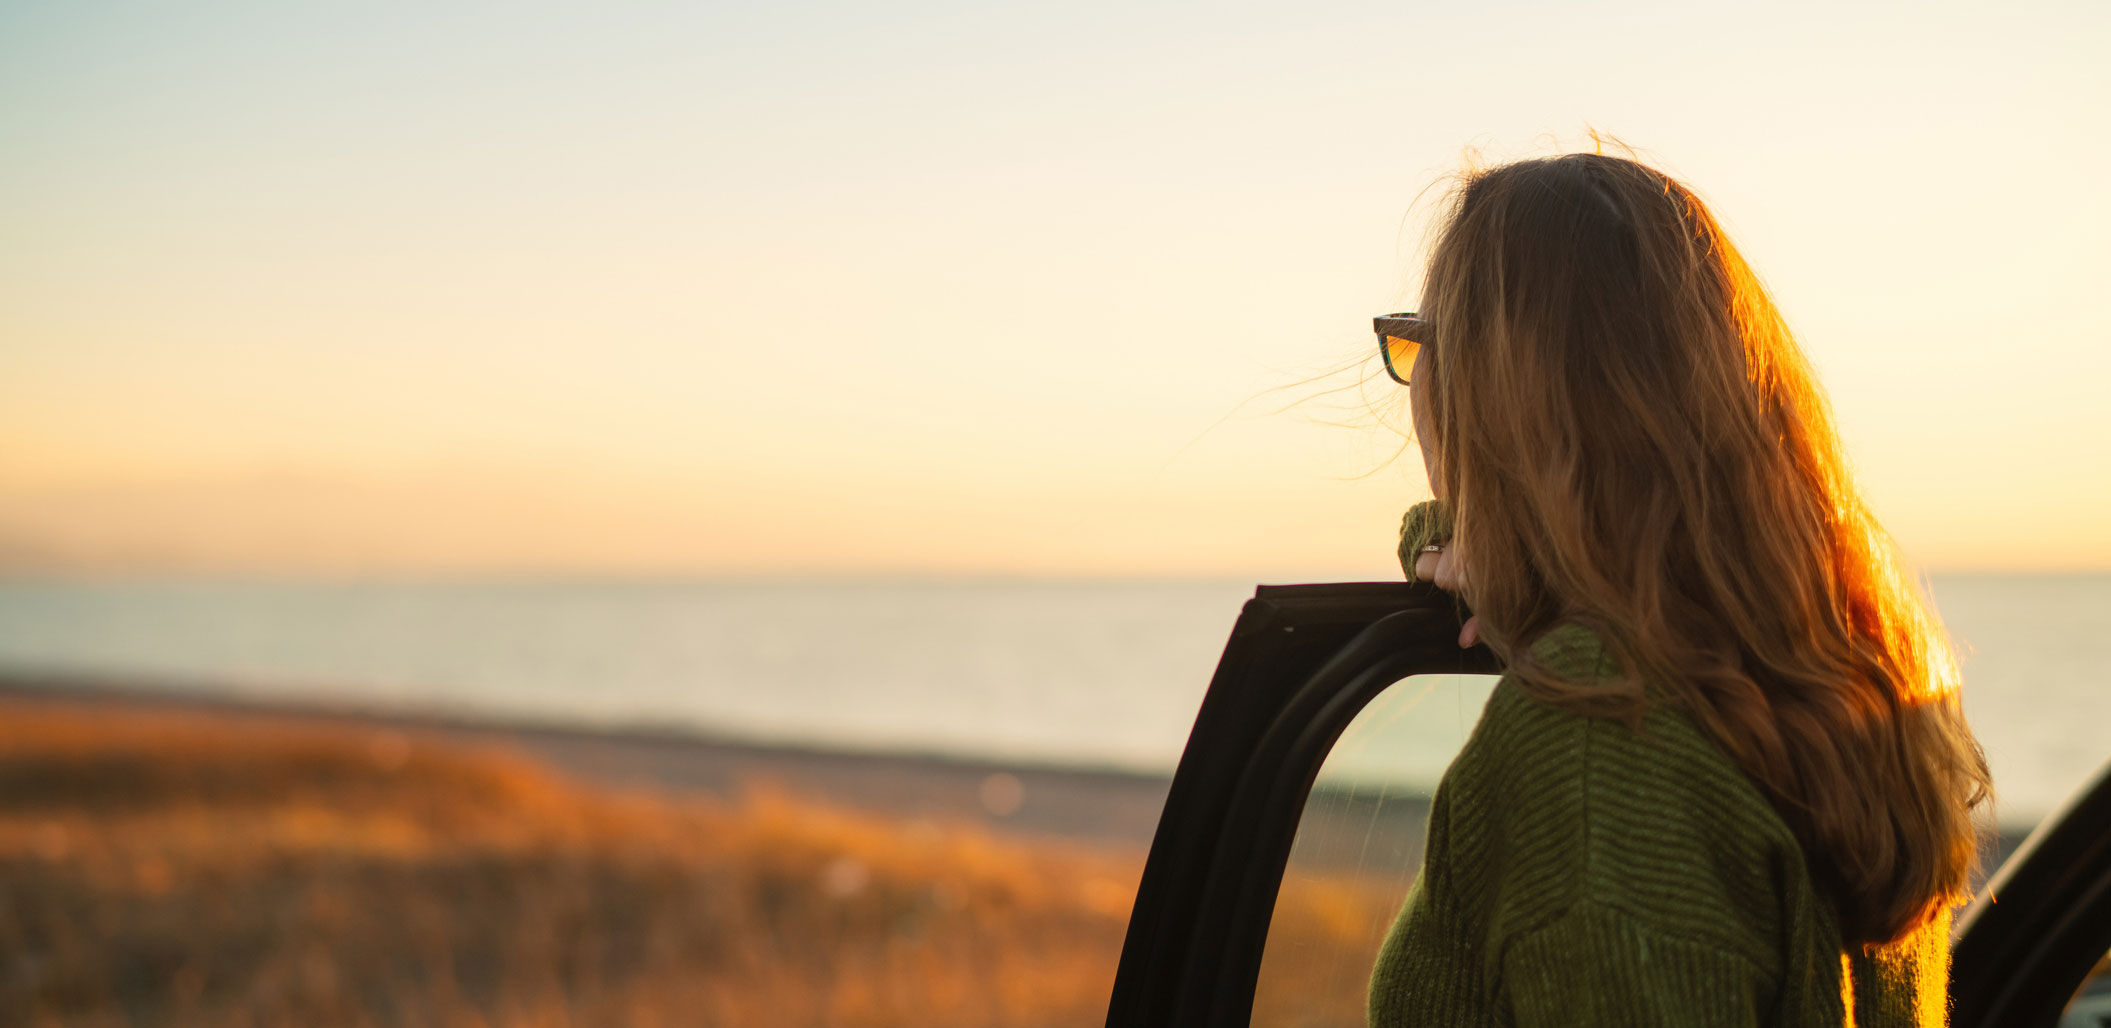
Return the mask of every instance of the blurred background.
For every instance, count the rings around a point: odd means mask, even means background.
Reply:
[[[1256,582],[1398,579],[1393,531],[1427,488],[1367,319],[1414,306],[1428,221],[1463,165],[1591,148],[1593,128],[1699,190],[1765,279],[1825,380],[1867,493],[1933,591],[1965,656],[1966,698],[2002,790],[1991,824],[2013,841],[2106,759],[2111,704],[2083,647],[2111,625],[2111,310],[2105,309],[2110,13],[2102,4],[1365,4],[255,4],[0,4],[0,896],[0,1004],[34,1023],[1096,1024],[1156,808],[1232,619]],[[1358,766],[1425,790],[1472,711],[1447,703],[1440,724]]]

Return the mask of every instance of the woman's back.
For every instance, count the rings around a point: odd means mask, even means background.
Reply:
[[[1574,154],[1501,166],[1465,180],[1433,250],[1419,314],[1385,320],[1418,344],[1406,382],[1439,516],[1407,519],[1446,538],[1402,539],[1442,587],[1456,589],[1476,613],[1462,641],[1483,640],[1507,669],[1473,742],[1448,774],[1434,812],[1427,861],[1373,983],[1378,1023],[1848,1024],[1941,1024],[1946,987],[1945,926],[1977,856],[1972,811],[1990,791],[1986,762],[1964,720],[1948,638],[1858,491],[1814,373],[1759,280],[1697,196],[1662,173],[1616,156]]]
[[[1491,698],[1470,742],[1444,778],[1432,809],[1424,868],[1378,960],[1370,995],[1372,1025],[1926,1025],[1943,1023],[1947,974],[1947,917],[1933,918],[1893,945],[1869,953],[1843,944],[1836,911],[1813,882],[1798,840],[1749,778],[1682,712],[1658,693],[1639,726],[1577,714],[1534,698],[1515,679],[1504,679]],[[1579,685],[1618,674],[1593,633],[1566,625],[1541,637],[1534,654]]]

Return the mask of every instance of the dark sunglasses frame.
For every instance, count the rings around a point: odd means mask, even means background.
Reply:
[[[1374,323],[1381,358],[1388,376],[1401,385],[1408,385],[1413,366],[1396,369],[1389,340],[1402,339],[1420,346],[1428,345],[1431,337],[1428,321],[1412,311],[1376,317]]]

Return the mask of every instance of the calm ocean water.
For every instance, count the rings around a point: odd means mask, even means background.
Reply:
[[[390,710],[495,715],[578,725],[652,725],[764,740],[1155,770],[1174,765],[1227,632],[1252,585],[1241,583],[907,582],[792,583],[15,583],[0,583],[0,673],[64,672],[136,678],[141,684]],[[1995,765],[2004,823],[2027,824],[2054,806],[2111,755],[2111,696],[2094,647],[2111,632],[2111,576],[1936,577],[1936,597],[1965,654],[1967,707]],[[1359,756],[1362,773],[1424,781],[1436,774],[1477,712],[1471,688],[1435,690],[1436,701],[1399,706],[1382,753]]]

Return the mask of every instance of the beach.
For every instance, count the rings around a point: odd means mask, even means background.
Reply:
[[[1127,771],[755,743],[675,730],[584,728],[277,702],[110,677],[0,677],[0,953],[0,1005],[31,1025],[385,1024],[1096,1025],[1102,1020],[1132,900],[1170,777]],[[1361,1025],[1361,982],[1415,871],[1428,812],[1427,796],[1322,782],[1308,804],[1270,932],[1253,1024]],[[1986,840],[1989,870],[2021,840],[2014,832]]]
[[[386,739],[392,734],[415,733],[461,744],[510,748],[583,782],[615,789],[640,789],[673,794],[698,793],[729,800],[755,788],[775,788],[886,817],[969,824],[1002,834],[1120,846],[1148,846],[1169,782],[1169,776],[1030,763],[968,760],[942,755],[850,751],[719,738],[688,731],[567,728],[498,719],[378,713],[354,708],[237,698],[213,692],[142,686],[110,679],[75,676],[0,676],[0,701],[56,703],[90,709],[184,712],[232,719],[328,724]]]
[[[0,953],[0,1005],[30,1024],[359,1024],[1092,1025],[1102,1020],[1133,892],[1167,780],[1147,775],[762,746],[664,733],[614,733],[293,708],[100,681],[17,678],[0,685]],[[1399,900],[1400,880],[1337,872],[1297,875],[1278,907],[1278,937],[1302,959],[1361,971]],[[1279,976],[1264,986],[1256,1023],[1359,1024],[1361,991],[1305,996]]]

